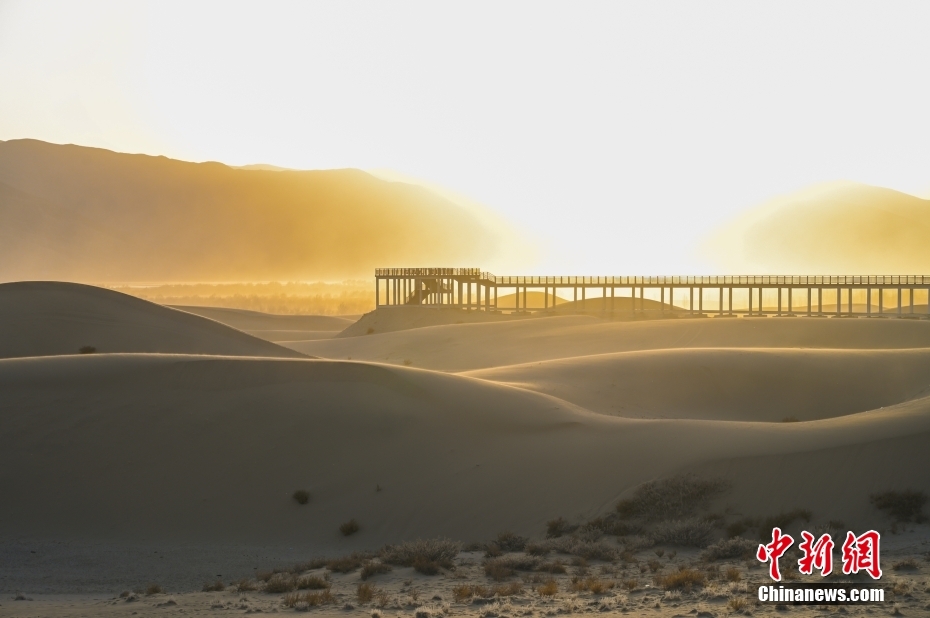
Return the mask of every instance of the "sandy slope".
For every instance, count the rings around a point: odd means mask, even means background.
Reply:
[[[890,405],[930,393],[930,349],[890,350],[829,350],[781,348],[686,348],[613,353],[508,366],[469,372],[464,375],[510,384],[555,396],[596,412],[631,417],[660,418],[693,418],[776,422],[790,416],[805,421],[854,413]]]
[[[337,316],[309,315],[279,315],[247,310],[209,307],[175,305],[174,308],[217,321],[262,339],[273,342],[314,340],[330,338],[352,325],[355,320]]]
[[[528,317],[481,311],[464,311],[450,307],[410,306],[386,306],[365,314],[356,322],[341,332],[338,337],[354,337],[442,325],[480,323],[506,321]]]
[[[292,358],[301,356],[294,352],[213,321],[98,287],[58,282],[21,282],[0,285],[0,358],[69,354],[76,354],[82,346],[94,346],[100,353],[123,352],[197,353]]]
[[[0,441],[6,446],[0,453],[0,536],[180,541],[296,544],[310,552],[337,551],[405,538],[443,534],[466,539],[484,539],[505,528],[538,534],[546,520],[558,515],[576,518],[600,513],[640,482],[714,460],[822,451],[821,464],[830,461],[829,449],[887,441],[891,450],[930,431],[930,399],[919,399],[878,411],[802,424],[632,420],[593,414],[551,397],[484,381],[432,372],[363,363],[160,355],[99,355],[0,360]],[[838,506],[864,501],[869,492],[900,481],[928,490],[924,450],[912,451],[914,465],[903,470],[881,464],[888,448],[861,448],[875,470],[871,478],[838,478],[821,492]],[[347,540],[338,536],[338,524],[358,517],[364,531]],[[301,508],[289,497],[295,488],[310,489],[312,503]],[[753,501],[752,492],[728,497],[739,508]]]
[[[930,347],[930,322],[918,320],[851,319],[817,318],[701,319],[663,320],[635,322],[611,322],[588,316],[559,316],[496,323],[445,325],[359,337],[286,344],[296,350],[319,357],[377,361],[400,364],[409,359],[413,366],[448,371],[462,371],[571,357],[626,351],[678,348],[773,348],[898,349]]]

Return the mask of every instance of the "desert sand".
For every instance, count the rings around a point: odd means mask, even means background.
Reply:
[[[892,490],[930,491],[930,321],[882,319],[683,319],[619,322],[588,316],[549,316],[421,327],[422,311],[363,317],[362,322],[394,324],[396,330],[331,338],[276,345],[218,323],[295,326],[278,318],[211,311],[210,319],[85,286],[46,283],[0,286],[3,358],[0,362],[0,556],[1,615],[70,615],[104,615],[291,611],[283,595],[230,587],[222,592],[197,592],[204,582],[251,580],[260,572],[322,557],[335,557],[420,538],[447,537],[484,548],[504,530],[540,541],[556,517],[578,524],[607,515],[645,483],[690,473],[721,483],[722,490],[693,514],[712,514],[721,525],[805,508],[814,527],[838,520],[851,529],[885,530],[890,560],[925,553],[926,524],[896,524],[868,501],[871,494]],[[562,555],[568,572],[556,575],[560,592],[550,599],[538,591],[540,573],[504,578],[524,586],[521,592],[489,602],[451,595],[456,584],[498,585],[483,573],[484,549],[459,554],[455,567],[429,577],[402,566],[371,581],[387,595],[384,614],[541,615],[558,611],[602,611],[664,616],[732,613],[731,598],[753,597],[747,582],[763,581],[758,563],[733,560],[743,583],[721,581],[675,595],[660,588],[646,567],[658,546],[667,552],[657,575],[700,563],[700,549],[653,543],[641,534],[590,533],[581,540],[609,548],[610,560]],[[315,612],[370,616],[377,604],[357,601],[358,569],[344,575],[309,564],[301,572],[329,575],[337,603]],[[921,561],[906,577],[913,596],[896,600],[905,609],[925,606]],[[571,589],[570,578],[595,575],[615,586],[603,594]],[[354,518],[359,532],[344,537],[339,527]],[[77,346],[97,343],[97,354],[75,354]],[[307,505],[291,499],[298,488],[310,492]],[[155,581],[170,593],[142,594]],[[745,606],[758,614],[774,612],[771,606]],[[338,324],[310,319],[300,325]]]

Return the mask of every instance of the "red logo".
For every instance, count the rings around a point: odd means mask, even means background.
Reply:
[[[762,562],[770,561],[769,571],[771,578],[775,581],[781,581],[781,574],[779,570],[778,561],[781,556],[789,549],[794,542],[794,538],[789,535],[782,535],[781,528],[775,527],[772,534],[772,542],[766,545],[760,544],[757,551],[757,558]]]
[[[849,531],[842,547],[842,572],[847,575],[865,571],[874,579],[881,579],[882,573],[879,563],[880,535],[877,531],[871,530],[859,536]],[[816,567],[822,577],[829,575],[833,570],[833,556],[834,542],[829,534],[823,534],[815,541],[815,536],[806,530],[801,532],[803,539],[799,546],[804,555],[798,560],[800,574],[811,575]],[[778,561],[795,541],[790,535],[784,534],[777,526],[772,532],[772,541],[764,545],[760,544],[757,551],[757,559],[762,562],[769,562],[769,572],[771,579],[778,582],[782,579]]]

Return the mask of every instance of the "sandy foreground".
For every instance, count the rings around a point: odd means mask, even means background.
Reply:
[[[635,499],[644,484],[692,475],[719,488],[680,517],[711,521],[705,545],[728,537],[733,527],[794,512],[789,530],[879,529],[883,535],[888,602],[882,605],[787,609],[789,614],[876,613],[928,614],[928,525],[897,522],[869,501],[878,492],[930,489],[930,321],[885,319],[704,319],[616,322],[583,315],[476,321],[412,314],[409,328],[398,311],[368,323],[389,325],[391,330],[274,344],[287,331],[338,333],[339,319],[281,321],[272,316],[171,309],[87,286],[45,283],[0,285],[0,550],[0,615],[38,616],[203,614],[300,611],[307,601],[259,591],[261,573],[305,563],[294,575],[328,581],[332,601],[308,610],[321,615],[547,615],[584,612],[695,616],[775,613],[775,607],[751,603],[766,574],[754,558],[705,560],[698,548],[658,541],[652,525],[618,521],[615,504]],[[375,599],[359,602],[360,565],[344,574],[311,561],[371,551],[367,565],[385,545],[439,537],[455,539],[469,548],[429,577],[400,565],[368,579]],[[544,544],[548,524],[561,517],[570,526],[560,538],[573,542],[536,557],[512,548],[501,553],[533,564],[496,580],[484,571],[491,544],[504,531]],[[700,570],[704,581],[689,588],[669,588],[659,580],[681,568]],[[359,531],[346,537],[339,530],[349,520],[358,521]],[[222,580],[224,591],[200,592],[202,585]],[[298,488],[310,493],[304,506],[291,497]],[[97,353],[76,354],[78,344],[97,347]],[[167,592],[144,594],[156,582]],[[539,591],[552,578],[554,595]]]

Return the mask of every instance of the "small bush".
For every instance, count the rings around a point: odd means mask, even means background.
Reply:
[[[202,589],[203,592],[221,592],[225,590],[225,586],[223,582],[219,580],[215,582],[211,583],[205,583]]]
[[[358,523],[355,519],[350,519],[350,520],[340,525],[339,529],[340,533],[344,536],[350,536],[356,533],[361,529]]]
[[[157,583],[153,583],[148,586],[145,590],[145,594],[151,596],[151,595],[160,594],[164,592],[163,588]]]
[[[649,533],[649,537],[654,543],[690,547],[706,547],[713,530],[712,525],[705,521],[698,519],[691,519],[680,521],[669,521],[659,524]]]
[[[727,488],[727,484],[721,480],[704,479],[692,474],[687,474],[645,483],[636,489],[632,497],[618,503],[616,510],[620,517],[639,517],[648,521],[663,521],[671,519],[678,519],[691,515],[710,500],[714,496]]]
[[[805,522],[810,522],[812,515],[811,511],[807,509],[794,509],[794,510],[782,513],[763,519],[759,524],[759,530],[760,538],[765,539],[770,539],[773,528],[778,527],[784,530],[796,521],[801,519]]]
[[[487,576],[491,577],[497,581],[501,581],[514,575],[515,571],[535,571],[541,562],[538,558],[531,556],[508,555],[486,560],[484,564],[484,569]]]
[[[485,563],[484,568],[485,574],[496,581],[502,581],[511,577],[515,574],[515,570],[510,566],[506,564],[492,560]]]
[[[416,557],[412,565],[415,571],[425,575],[436,575],[441,571],[441,566],[439,562],[423,557]]]
[[[326,563],[326,568],[335,573],[349,573],[362,566],[370,557],[371,555],[355,552],[349,555],[339,558],[328,560]]]
[[[523,590],[523,584],[520,582],[513,582],[503,585],[494,586],[491,591],[493,596],[504,597],[522,594]]]
[[[380,551],[382,562],[398,566],[413,567],[415,561],[436,563],[442,567],[450,570],[454,568],[454,560],[461,548],[460,543],[446,539],[440,538],[425,540],[407,541],[398,545],[388,545]]]
[[[299,590],[321,590],[330,588],[330,583],[322,578],[314,576],[305,576],[297,579],[296,584],[296,588]]]
[[[570,591],[577,592],[590,592],[599,595],[605,594],[614,587],[614,583],[603,580],[596,577],[591,577],[583,579],[578,577],[573,577],[569,586]]]
[[[360,575],[361,580],[366,580],[375,575],[384,574],[392,571],[392,567],[387,564],[379,562],[370,561],[363,566]]]
[[[731,597],[728,601],[727,606],[730,610],[736,613],[739,613],[749,608],[749,602],[743,597]]]
[[[547,545],[540,543],[528,543],[525,548],[526,553],[535,556],[543,556],[548,554],[551,550]]]
[[[360,583],[357,588],[357,597],[358,603],[363,604],[370,603],[374,599],[375,591],[373,587],[368,583]]]
[[[558,584],[554,579],[550,579],[535,589],[542,596],[555,596],[558,592]]]
[[[297,585],[297,580],[293,575],[282,573],[276,573],[265,584],[263,592],[275,594],[290,592],[296,589]]]
[[[926,520],[922,510],[927,500],[927,496],[921,492],[906,490],[901,492],[891,491],[871,495],[870,501],[878,509],[884,511],[898,522],[913,522],[920,523]]]
[[[485,557],[488,558],[498,557],[503,555],[503,551],[500,546],[495,543],[491,543],[487,545],[485,552]]]
[[[302,505],[306,505],[309,501],[310,497],[310,493],[305,490],[296,490],[292,496],[292,497],[298,504]]]
[[[330,604],[334,604],[338,601],[329,589],[326,589],[319,592],[310,592],[306,593],[302,596],[301,600],[305,602],[312,607]]]
[[[528,540],[524,537],[506,531],[498,534],[495,544],[504,552],[516,552],[523,551],[525,548]]]
[[[547,522],[547,529],[546,538],[557,538],[569,533],[573,528],[568,521],[561,517],[556,518]]]
[[[97,348],[93,346],[83,346],[79,348],[79,353],[82,354],[92,354],[97,352]]]
[[[246,579],[240,579],[234,584],[238,592],[242,592],[253,591],[257,590],[257,586],[252,580]]]
[[[387,606],[390,601],[390,597],[388,593],[383,590],[379,590],[376,595],[376,604],[379,608],[383,609]]]
[[[791,423],[800,422],[799,419],[793,416],[788,416],[783,418],[781,422],[784,423]]]
[[[741,581],[742,577],[741,573],[738,568],[734,567],[729,567],[725,573],[726,580],[730,582],[737,582]]]
[[[630,592],[632,592],[638,589],[640,585],[639,580],[635,579],[627,579],[622,583],[623,588]]]
[[[404,359],[403,364],[406,366],[411,366],[412,364],[412,360],[408,359]]]
[[[704,573],[695,569],[683,568],[677,571],[656,578],[656,584],[666,590],[682,590],[689,591],[694,587],[703,586],[706,581],[706,577]]]
[[[536,570],[540,572],[544,572],[554,574],[564,574],[567,572],[565,566],[561,562],[557,561],[553,561],[551,562],[547,562],[541,563],[537,566]]]
[[[916,570],[920,567],[916,559],[912,557],[910,557],[894,563],[893,568],[894,571],[907,570]]]
[[[711,545],[702,553],[701,558],[707,561],[715,561],[729,559],[744,559],[752,557],[755,553],[759,544],[739,537],[719,541]]]

